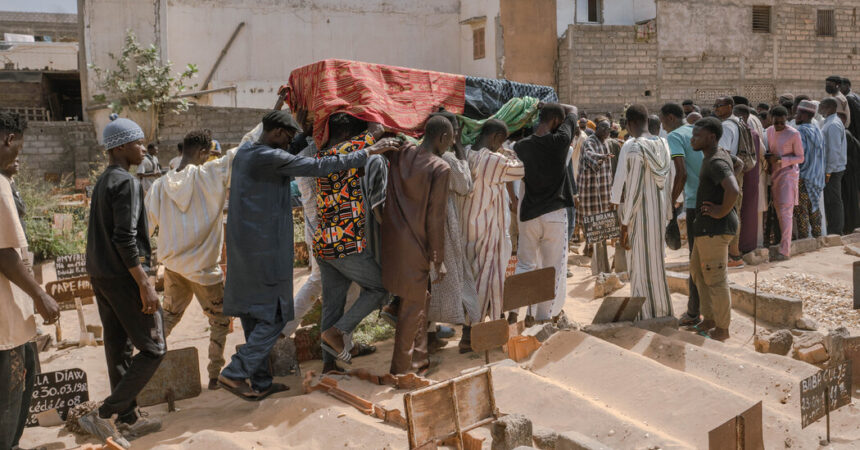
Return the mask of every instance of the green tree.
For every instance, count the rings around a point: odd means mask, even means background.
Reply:
[[[196,86],[196,84],[189,85],[185,83],[197,74],[199,68],[194,64],[188,64],[182,72],[171,76],[172,62],[163,63],[160,58],[158,48],[153,45],[145,46],[140,43],[132,31],[128,30],[122,51],[118,57],[112,53],[108,54],[117,67],[109,70],[90,64],[98,79],[98,85],[105,93],[92,96],[98,102],[108,102],[113,112],[119,113],[126,107],[136,111],[151,111],[157,119],[162,111],[170,110],[176,113],[187,111],[189,106],[188,99],[176,98],[176,95]]]

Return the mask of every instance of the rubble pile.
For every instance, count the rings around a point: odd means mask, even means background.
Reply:
[[[764,292],[798,298],[803,301],[803,314],[812,318],[824,329],[836,328],[841,326],[852,327],[860,327],[860,310],[853,310],[852,292],[849,285],[825,280],[805,274],[797,273],[790,273],[781,278],[759,282],[759,290]]]

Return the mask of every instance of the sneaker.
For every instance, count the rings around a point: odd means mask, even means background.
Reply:
[[[132,423],[128,423],[117,421],[117,429],[127,440],[134,440],[148,434],[160,431],[162,424],[161,420],[156,418],[148,417],[141,415]]]
[[[130,448],[129,442],[118,431],[111,420],[99,417],[98,412],[98,408],[79,418],[78,421],[79,425],[88,433],[95,436],[103,442],[107,442],[107,438],[112,438],[115,443],[126,449]]]
[[[728,268],[733,269],[741,268],[745,267],[745,264],[741,256],[736,258],[730,255],[729,258],[727,266]]]

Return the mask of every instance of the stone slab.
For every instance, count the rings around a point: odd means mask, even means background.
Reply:
[[[677,272],[666,270],[667,283],[671,293],[678,293],[689,296],[689,280],[690,274]]]
[[[753,316],[754,312],[760,320],[790,328],[794,327],[798,319],[803,318],[802,300],[768,293],[759,292],[756,311],[754,311],[754,303],[755,293],[753,289],[733,283],[729,285],[732,297],[732,308]]]

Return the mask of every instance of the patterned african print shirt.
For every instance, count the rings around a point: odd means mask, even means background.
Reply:
[[[319,223],[314,234],[313,248],[316,257],[329,260],[344,257],[351,254],[363,252],[365,247],[365,214],[359,176],[356,168],[332,173],[325,177],[317,178],[317,202]],[[374,143],[374,138],[367,132],[317,153],[317,158],[341,154],[348,154],[370,146]]]

